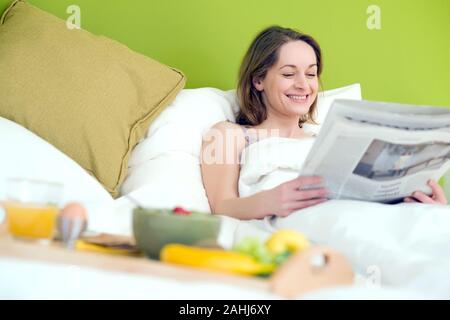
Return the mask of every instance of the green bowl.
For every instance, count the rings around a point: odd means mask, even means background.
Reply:
[[[203,213],[193,213],[189,215],[185,215],[173,214],[171,210],[165,209],[157,209],[135,208],[133,212],[133,232],[138,247],[149,257],[155,259],[159,259],[160,252],[164,245],[171,243],[190,245],[206,246],[208,247],[217,246],[217,239],[220,231],[221,221],[219,217]]]

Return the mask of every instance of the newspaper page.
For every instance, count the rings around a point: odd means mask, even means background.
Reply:
[[[418,190],[431,195],[431,190],[426,183],[430,179],[439,180],[450,168],[450,109],[438,107],[407,105],[366,101],[346,100],[336,100],[331,107],[320,132],[303,166],[300,176],[317,175],[324,177],[332,199],[349,199],[390,203],[400,202],[405,197]]]

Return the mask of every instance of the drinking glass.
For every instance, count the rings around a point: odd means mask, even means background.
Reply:
[[[14,238],[31,240],[35,240],[44,243],[49,243],[52,239],[55,233],[56,222],[63,189],[62,184],[53,182],[18,178],[10,178],[6,184],[6,200],[3,204],[6,212],[9,234]]]

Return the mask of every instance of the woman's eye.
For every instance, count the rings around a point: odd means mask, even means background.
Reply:
[[[315,74],[307,74],[307,76],[311,77],[315,77],[317,75]]]
[[[283,74],[284,77],[291,77],[295,75],[291,73],[292,74]]]

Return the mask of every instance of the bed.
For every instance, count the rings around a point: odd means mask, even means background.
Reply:
[[[66,24],[17,0],[7,11],[19,10],[13,15],[4,15],[0,23],[0,70],[7,70],[0,75],[0,86],[9,92],[0,101],[0,144],[0,200],[6,197],[6,180],[12,176],[61,182],[65,189],[63,203],[74,201],[83,203],[88,211],[88,231],[132,236],[131,213],[136,201],[144,207],[172,208],[178,206],[210,214],[210,209],[200,174],[199,157],[202,134],[218,121],[233,121],[237,107],[235,92],[206,87],[182,90],[185,79],[181,72],[152,61],[104,38],[97,38],[82,30],[66,30]],[[387,206],[361,202],[331,201],[295,215],[267,223],[259,221],[241,221],[224,217],[219,241],[226,249],[247,236],[267,237],[276,229],[295,228],[308,236],[312,242],[333,247],[344,253],[352,264],[356,274],[354,285],[314,292],[298,298],[311,299],[450,298],[450,283],[446,274],[450,269],[450,211],[448,207],[413,205]],[[223,299],[278,299],[261,285],[242,287],[206,274],[186,283],[167,274],[137,274],[128,272],[126,267],[108,271],[103,262],[95,265],[79,263],[70,258],[66,252],[48,252],[43,248],[38,256],[31,254],[32,249],[14,245],[0,238],[0,298],[46,298]],[[362,99],[361,87],[358,83],[319,93],[319,123],[335,99]],[[69,149],[57,148],[61,133],[77,121],[72,132],[65,132]],[[34,119],[15,114],[22,109],[39,109]],[[50,135],[36,134],[54,123],[58,124]],[[114,173],[94,170],[115,162]],[[73,42],[84,46],[83,59],[74,51]],[[87,145],[88,154],[84,159],[76,158],[77,152]],[[117,148],[109,143],[114,140],[120,142],[123,152],[117,155]],[[97,113],[81,113],[90,102]],[[79,147],[73,143],[75,134],[83,141]],[[25,82],[33,71],[36,78]],[[76,75],[84,71],[83,77],[76,79]],[[127,94],[116,88],[128,88]],[[108,120],[99,125],[99,117]],[[0,210],[0,222],[6,217]],[[320,126],[313,126],[310,130],[320,130]],[[236,278],[238,282],[249,282],[242,278]],[[88,117],[91,131],[86,130]],[[148,104],[152,104],[152,112],[148,112]],[[99,73],[92,74],[100,64]],[[74,67],[73,60],[82,65]],[[57,29],[60,34],[49,34]],[[138,288],[130,293],[129,287]],[[89,89],[99,86],[99,91]],[[67,81],[71,86],[63,88]]]
[[[122,235],[132,235],[131,212],[135,205],[126,195],[131,196],[143,206],[172,208],[178,206],[209,213],[208,201],[202,184],[198,159],[202,133],[217,121],[234,120],[235,100],[234,91],[224,91],[213,88],[184,89],[150,127],[146,134],[133,151],[129,163],[129,173],[122,186],[121,196],[115,199],[91,176],[76,163],[51,145],[20,125],[5,119],[0,119],[0,133],[5,139],[0,140],[0,148],[9,155],[0,159],[1,165],[10,169],[3,172],[0,181],[12,176],[25,176],[37,179],[48,179],[61,182],[66,186],[65,202],[76,200],[86,204],[89,214],[89,230]],[[258,221],[239,221],[225,217],[219,241],[224,247],[229,248],[236,242],[248,236],[267,238],[274,229],[294,228],[306,234],[313,242],[328,245],[344,253],[351,262],[356,274],[354,286],[315,292],[303,297],[312,299],[383,298],[449,298],[450,285],[445,276],[450,267],[449,255],[450,241],[450,210],[446,207],[419,205],[398,205],[394,206],[350,201],[332,201],[303,211],[302,215],[293,215],[267,225]],[[231,297],[273,299],[273,294],[247,288],[230,287],[219,281],[201,281],[193,285],[162,277],[151,278],[141,275],[151,287],[178,287],[177,295],[155,294],[145,286],[130,295],[111,294],[137,282],[136,274],[126,274],[121,270],[101,271],[90,266],[80,266],[77,273],[82,282],[78,289],[63,297],[90,298],[90,285],[113,281],[114,290],[97,290],[98,297],[161,298],[178,298],[189,292],[189,297],[202,299],[205,286],[212,293],[209,298],[223,299]],[[7,284],[0,293],[4,297],[33,297],[54,298],[64,291],[63,278],[69,266],[41,261],[26,263],[13,257],[7,259],[3,257],[0,261],[0,268]],[[339,97],[361,98],[360,86],[356,84],[322,93],[321,112],[326,112],[332,100]],[[42,287],[43,280],[54,276],[55,281],[45,291],[25,289],[24,283],[32,278],[17,277],[18,272],[39,280],[34,288]],[[0,189],[4,193],[4,184],[0,183]]]

